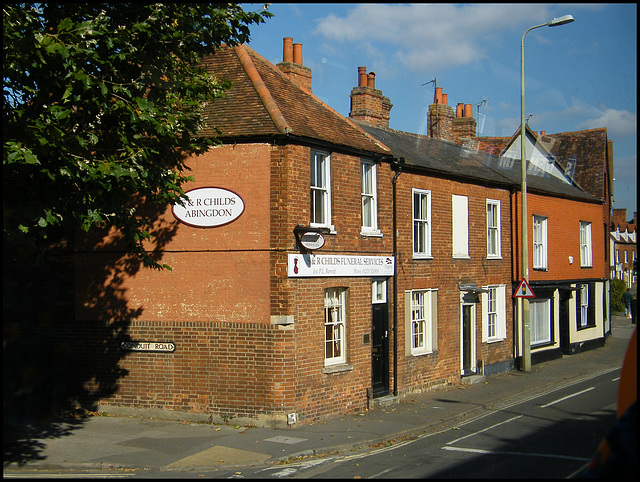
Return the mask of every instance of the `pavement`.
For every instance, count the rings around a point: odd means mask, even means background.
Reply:
[[[44,425],[30,424],[4,425],[4,476],[38,470],[127,470],[138,469],[176,471],[276,463],[391,444],[413,435],[443,430],[487,411],[500,409],[527,398],[601,374],[619,370],[635,325],[623,316],[613,315],[611,333],[602,347],[533,365],[530,372],[515,371],[477,378],[476,383],[452,385],[401,398],[387,397],[377,400],[378,404],[369,410],[337,417],[326,421],[294,425],[281,429],[218,425],[185,421],[102,415],[60,419]]]

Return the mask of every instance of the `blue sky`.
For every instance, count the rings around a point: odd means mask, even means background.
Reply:
[[[283,37],[292,37],[294,43],[302,43],[303,64],[312,70],[314,95],[346,117],[350,113],[350,91],[357,85],[357,67],[362,66],[376,73],[376,86],[392,103],[390,128],[425,135],[427,108],[433,101],[434,79],[448,97],[448,104],[455,108],[458,103],[471,104],[482,136],[511,136],[520,125],[520,46],[522,35],[528,28],[567,14],[573,15],[575,21],[567,25],[534,29],[525,36],[525,112],[532,130],[554,133],[606,127],[614,151],[614,208],[626,208],[629,220],[637,208],[637,5],[632,4],[370,4],[272,3],[267,7],[274,17],[251,29],[250,47],[274,64],[282,61]],[[243,4],[244,10],[259,10],[264,4]]]

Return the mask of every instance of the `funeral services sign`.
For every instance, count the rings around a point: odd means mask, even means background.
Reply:
[[[366,276],[381,277],[392,276],[394,271],[394,256],[367,256],[345,255],[288,254],[288,277],[323,277],[356,276]]]

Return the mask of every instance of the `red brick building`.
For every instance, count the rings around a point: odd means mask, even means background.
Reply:
[[[543,132],[539,135],[526,126],[527,177],[528,245],[529,283],[537,297],[529,302],[535,311],[531,319],[532,326],[531,361],[535,362],[601,345],[610,331],[608,266],[609,240],[608,230],[612,198],[613,156],[612,142],[607,139],[606,128],[549,135]],[[430,118],[430,132],[440,123],[440,132],[446,133],[443,139],[453,141],[471,151],[488,153],[500,157],[500,166],[513,182],[514,189],[520,190],[521,172],[520,128],[511,138],[480,138],[475,136],[475,121],[465,130],[453,126],[471,123],[459,104],[455,117],[444,95],[436,90],[434,101],[446,115],[442,119]],[[520,251],[521,197],[519,193],[511,202],[511,240],[513,247],[514,269],[513,273],[514,289],[521,278]],[[517,334],[516,358],[522,351],[522,336]],[[518,310],[514,316],[517,329],[520,325]]]
[[[207,134],[218,128],[221,144],[188,161],[195,181],[188,189],[189,204],[157,214],[154,243],[147,248],[172,271],[143,270],[119,250],[116,236],[81,240],[75,253],[76,319],[63,335],[74,344],[73,373],[107,411],[143,410],[208,420],[280,426],[368,408],[374,399],[463,381],[466,377],[512,370],[520,356],[513,291],[518,280],[518,233],[514,225],[519,216],[519,162],[447,141],[388,129],[392,104],[375,85],[375,75],[359,67],[350,116],[346,119],[312,95],[312,72],[303,65],[301,46],[285,38],[282,64],[272,65],[246,45],[222,49],[202,62],[209,71],[232,82],[233,89],[208,107]],[[579,264],[581,223],[601,223],[603,203],[567,181],[536,172],[531,174],[530,212],[548,220],[548,268],[530,277],[540,300],[549,300],[539,326],[548,336],[534,347],[540,352],[563,349],[561,326],[566,326],[570,345],[603,338],[602,312],[586,321],[572,294],[594,283],[593,299],[603,299],[604,256],[594,256],[590,267]],[[451,116],[451,135],[473,135],[475,122],[462,105],[460,121]],[[591,229],[591,250],[601,253],[603,230]],[[448,107],[444,96],[434,112]],[[446,121],[441,132],[450,132]]]
[[[455,144],[387,129],[391,103],[375,86],[375,75],[358,72],[358,84],[352,91],[352,119],[342,117],[311,94],[311,72],[302,65],[300,47],[285,39],[283,62],[274,67],[247,46],[227,48],[204,60],[207,69],[233,82],[233,90],[210,106],[208,124],[219,128],[222,144],[189,162],[195,182],[188,193],[191,205],[162,212],[156,221],[161,241],[150,248],[172,271],[127,270],[127,261],[108,241],[77,253],[77,291],[84,302],[75,312],[82,327],[116,323],[123,314],[127,318],[111,349],[120,350],[119,376],[102,402],[110,410],[130,408],[185,413],[216,420],[241,420],[274,425],[310,420],[369,407],[373,398],[457,382],[463,377],[513,369],[513,347],[509,226],[510,180],[484,165],[486,156],[471,156]],[[106,289],[117,293],[126,310],[103,309]],[[415,150],[424,142],[427,151]]]

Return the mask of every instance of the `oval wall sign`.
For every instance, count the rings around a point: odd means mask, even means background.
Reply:
[[[206,187],[194,189],[185,193],[185,202],[184,206],[175,204],[172,209],[173,215],[180,221],[190,226],[197,227],[215,227],[224,225],[232,222],[238,218],[243,212],[245,207],[244,202],[240,196],[233,192],[222,188]]]
[[[300,238],[300,242],[305,249],[313,250],[320,249],[325,244],[325,240],[322,234],[314,232],[304,232]]]

